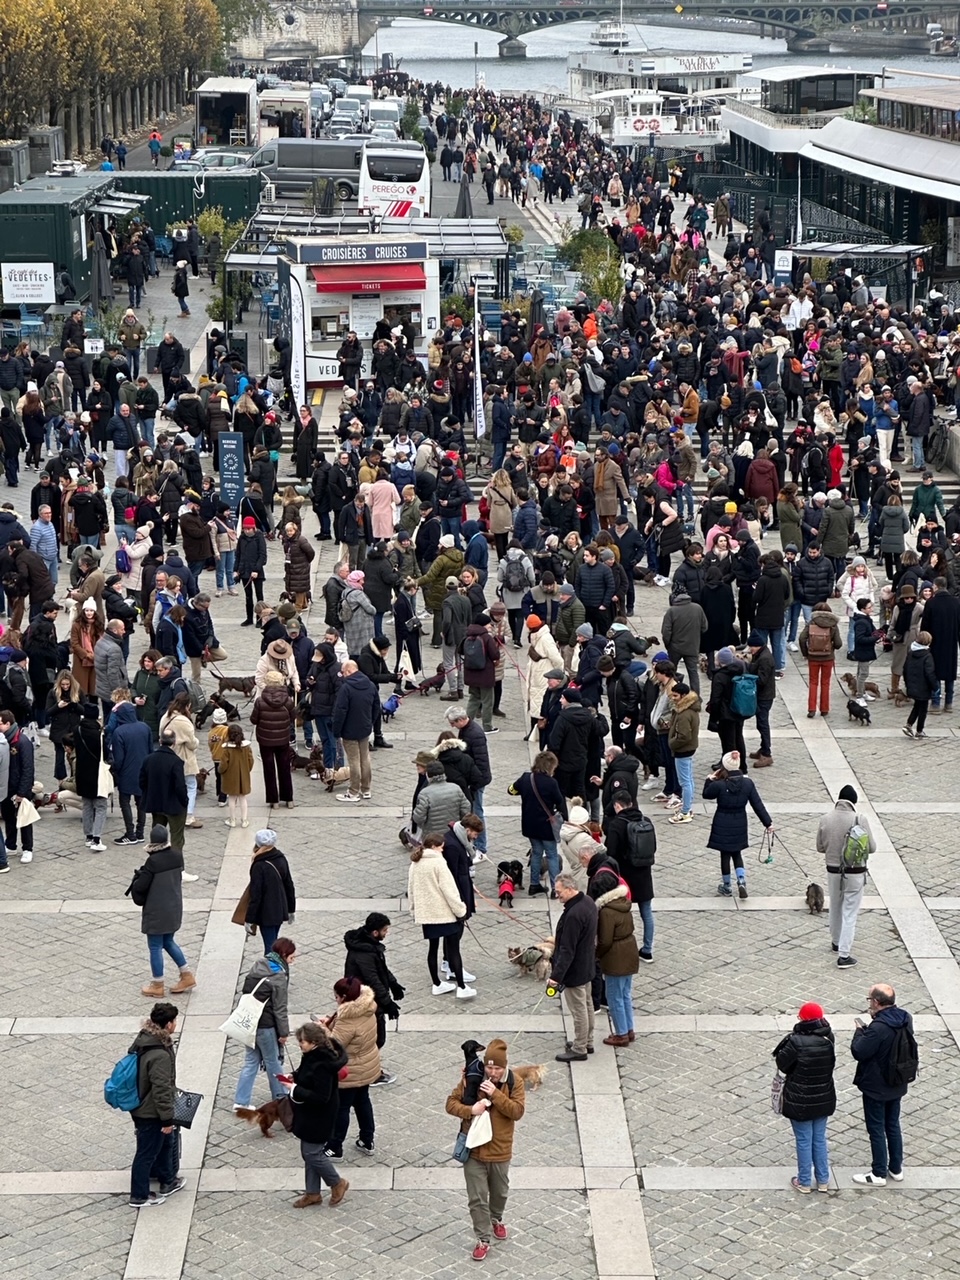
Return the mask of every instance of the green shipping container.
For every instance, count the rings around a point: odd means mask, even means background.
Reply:
[[[90,293],[91,245],[97,206],[107,199],[114,186],[115,174],[96,172],[72,177],[32,179],[19,189],[0,193],[0,253],[4,262],[51,262],[55,271],[66,268],[76,285],[78,300],[85,301]]]
[[[256,211],[261,191],[261,176],[258,171],[240,172],[208,172],[204,174],[178,171],[126,171],[115,174],[117,190],[150,196],[143,210],[155,232],[165,234],[168,225],[182,222],[211,207],[221,207],[227,222],[249,219]]]

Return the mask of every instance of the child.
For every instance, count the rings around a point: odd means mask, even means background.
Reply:
[[[218,807],[227,807],[227,797],[223,790],[220,767],[223,747],[228,737],[227,712],[221,708],[217,708],[214,712],[212,718],[214,727],[208,732],[208,745],[214,764]]]
[[[248,741],[244,739],[241,726],[235,723],[227,726],[226,738],[220,749],[220,784],[230,804],[230,817],[224,822],[229,828],[249,827],[247,796],[251,793],[251,774],[254,762],[252,749]]]

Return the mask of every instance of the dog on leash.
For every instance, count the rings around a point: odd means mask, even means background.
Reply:
[[[200,768],[196,776],[197,778],[197,790],[198,794],[204,794],[206,781],[212,772],[213,771],[207,768]]]
[[[423,680],[420,684],[416,686],[417,691],[421,697],[428,697],[431,691],[435,689],[439,690],[443,688],[445,680],[445,672],[443,664],[439,663],[435,675]]]
[[[218,692],[223,693],[227,691],[233,691],[241,693],[248,699],[252,697],[255,689],[255,680],[253,676],[234,677],[222,676],[218,682]]]
[[[865,692],[871,694],[876,698],[880,698],[880,688],[874,681],[865,681]]]
[[[464,1074],[467,1079],[474,1079],[479,1085],[484,1075],[484,1066],[482,1058],[486,1046],[475,1040],[469,1040],[460,1045],[464,1056]],[[532,1092],[537,1090],[543,1082],[547,1070],[544,1064],[510,1066],[512,1073],[524,1082],[525,1088]]]
[[[273,1125],[280,1120],[280,1104],[283,1099],[277,1100],[273,1099],[256,1108],[239,1108],[235,1111],[235,1115],[246,1122],[251,1124],[255,1123],[259,1125],[262,1136],[266,1138],[273,1138],[274,1136],[270,1131]]]
[[[821,886],[815,882],[808,885],[806,892],[806,902],[810,914],[823,912],[824,907],[824,892]]]
[[[389,723],[395,716],[400,708],[401,704],[400,696],[395,691],[381,706],[382,718],[385,723]]]
[[[851,697],[855,698],[857,695],[857,685],[856,678],[850,673],[844,673],[840,676],[840,680],[847,690]]]
[[[518,968],[520,976],[533,976],[543,983],[550,974],[551,962],[556,942],[552,936],[526,947],[512,947],[507,950],[508,960]]]
[[[500,906],[512,909],[515,892],[523,889],[523,864],[516,860],[502,861],[497,865],[498,879],[498,895]]]
[[[861,706],[854,698],[849,698],[846,705],[849,719],[863,725],[871,725],[871,717],[869,708]]]
[[[228,723],[240,720],[240,713],[235,704],[217,692],[210,694],[209,700],[198,716],[196,724],[198,728],[202,729],[207,721],[218,709],[226,712]]]

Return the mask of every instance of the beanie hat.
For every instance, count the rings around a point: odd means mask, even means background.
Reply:
[[[717,662],[721,665],[728,665],[736,660],[736,656],[732,648],[728,646],[724,646],[717,652]]]
[[[724,513],[727,514],[732,515],[736,514],[738,509],[736,503],[732,501],[727,501],[724,506]]]
[[[590,639],[593,637],[594,633],[592,625],[588,623],[584,623],[577,627],[576,632],[577,637],[586,639]]]
[[[542,619],[536,614],[531,613],[526,620],[526,624],[529,631],[538,631],[543,625]]]
[[[169,844],[169,830],[165,825],[157,823],[151,827],[150,838],[150,844],[163,846]]]
[[[747,640],[748,647],[762,647],[766,642],[762,633],[756,630],[752,630],[749,634]]]
[[[582,697],[579,689],[569,688],[562,691],[561,697],[566,700],[568,704],[582,705]]]
[[[297,610],[295,605],[290,601],[282,601],[277,608],[277,616],[285,622],[289,622],[297,617]]]
[[[426,766],[426,775],[428,779],[440,779],[445,778],[445,771],[443,765],[439,761],[433,760]]]
[[[801,1021],[815,1021],[824,1018],[824,1011],[821,1005],[815,1002],[806,1002],[800,1007],[797,1018]]]
[[[730,751],[723,755],[721,761],[722,766],[727,772],[737,771],[740,767],[740,755],[738,751]]]
[[[484,1052],[484,1064],[503,1068],[507,1068],[507,1044],[501,1039],[494,1039],[486,1048]]]
[[[827,491],[826,497],[828,501],[836,500],[841,498],[841,494],[839,490],[835,488],[832,488]]]
[[[256,528],[256,518],[248,516],[243,518],[242,523],[242,528]]]
[[[82,608],[82,612],[93,613],[97,613],[97,606],[95,600],[91,598],[83,602]]]
[[[853,786],[847,784],[839,791],[838,799],[848,801],[854,804],[858,803],[858,794]]]
[[[577,805],[570,808],[568,812],[568,819],[571,824],[584,825],[590,821],[589,812],[582,806]]]
[[[439,545],[444,548],[449,549],[454,547],[455,543],[455,537],[451,534],[443,534],[439,540]]]
[[[275,845],[277,835],[275,831],[268,828],[258,830],[255,834],[255,843],[260,847],[266,847]]]
[[[354,587],[362,587],[365,580],[365,575],[363,571],[359,570],[354,570],[349,573],[346,580],[348,585]]]
[[[227,712],[221,708],[217,708],[214,712],[212,718],[214,725],[225,725],[227,722]]]
[[[570,598],[575,594],[573,586],[569,582],[561,585],[559,592],[559,596]]]

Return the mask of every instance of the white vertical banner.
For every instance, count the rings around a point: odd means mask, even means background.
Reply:
[[[304,324],[304,302],[301,284],[292,270],[289,277],[290,287],[290,308],[291,326],[290,330],[291,352],[290,381],[294,400],[293,413],[297,412],[300,406],[306,403],[305,333]]]
[[[799,245],[802,241],[803,235],[802,212],[801,213],[802,199],[802,182],[800,157],[798,155],[798,172],[797,205],[795,243]]]
[[[483,321],[478,299],[475,299],[474,334],[474,413],[476,436],[478,441],[486,435],[486,425],[482,382],[480,366],[481,344],[480,336],[483,325]]]

